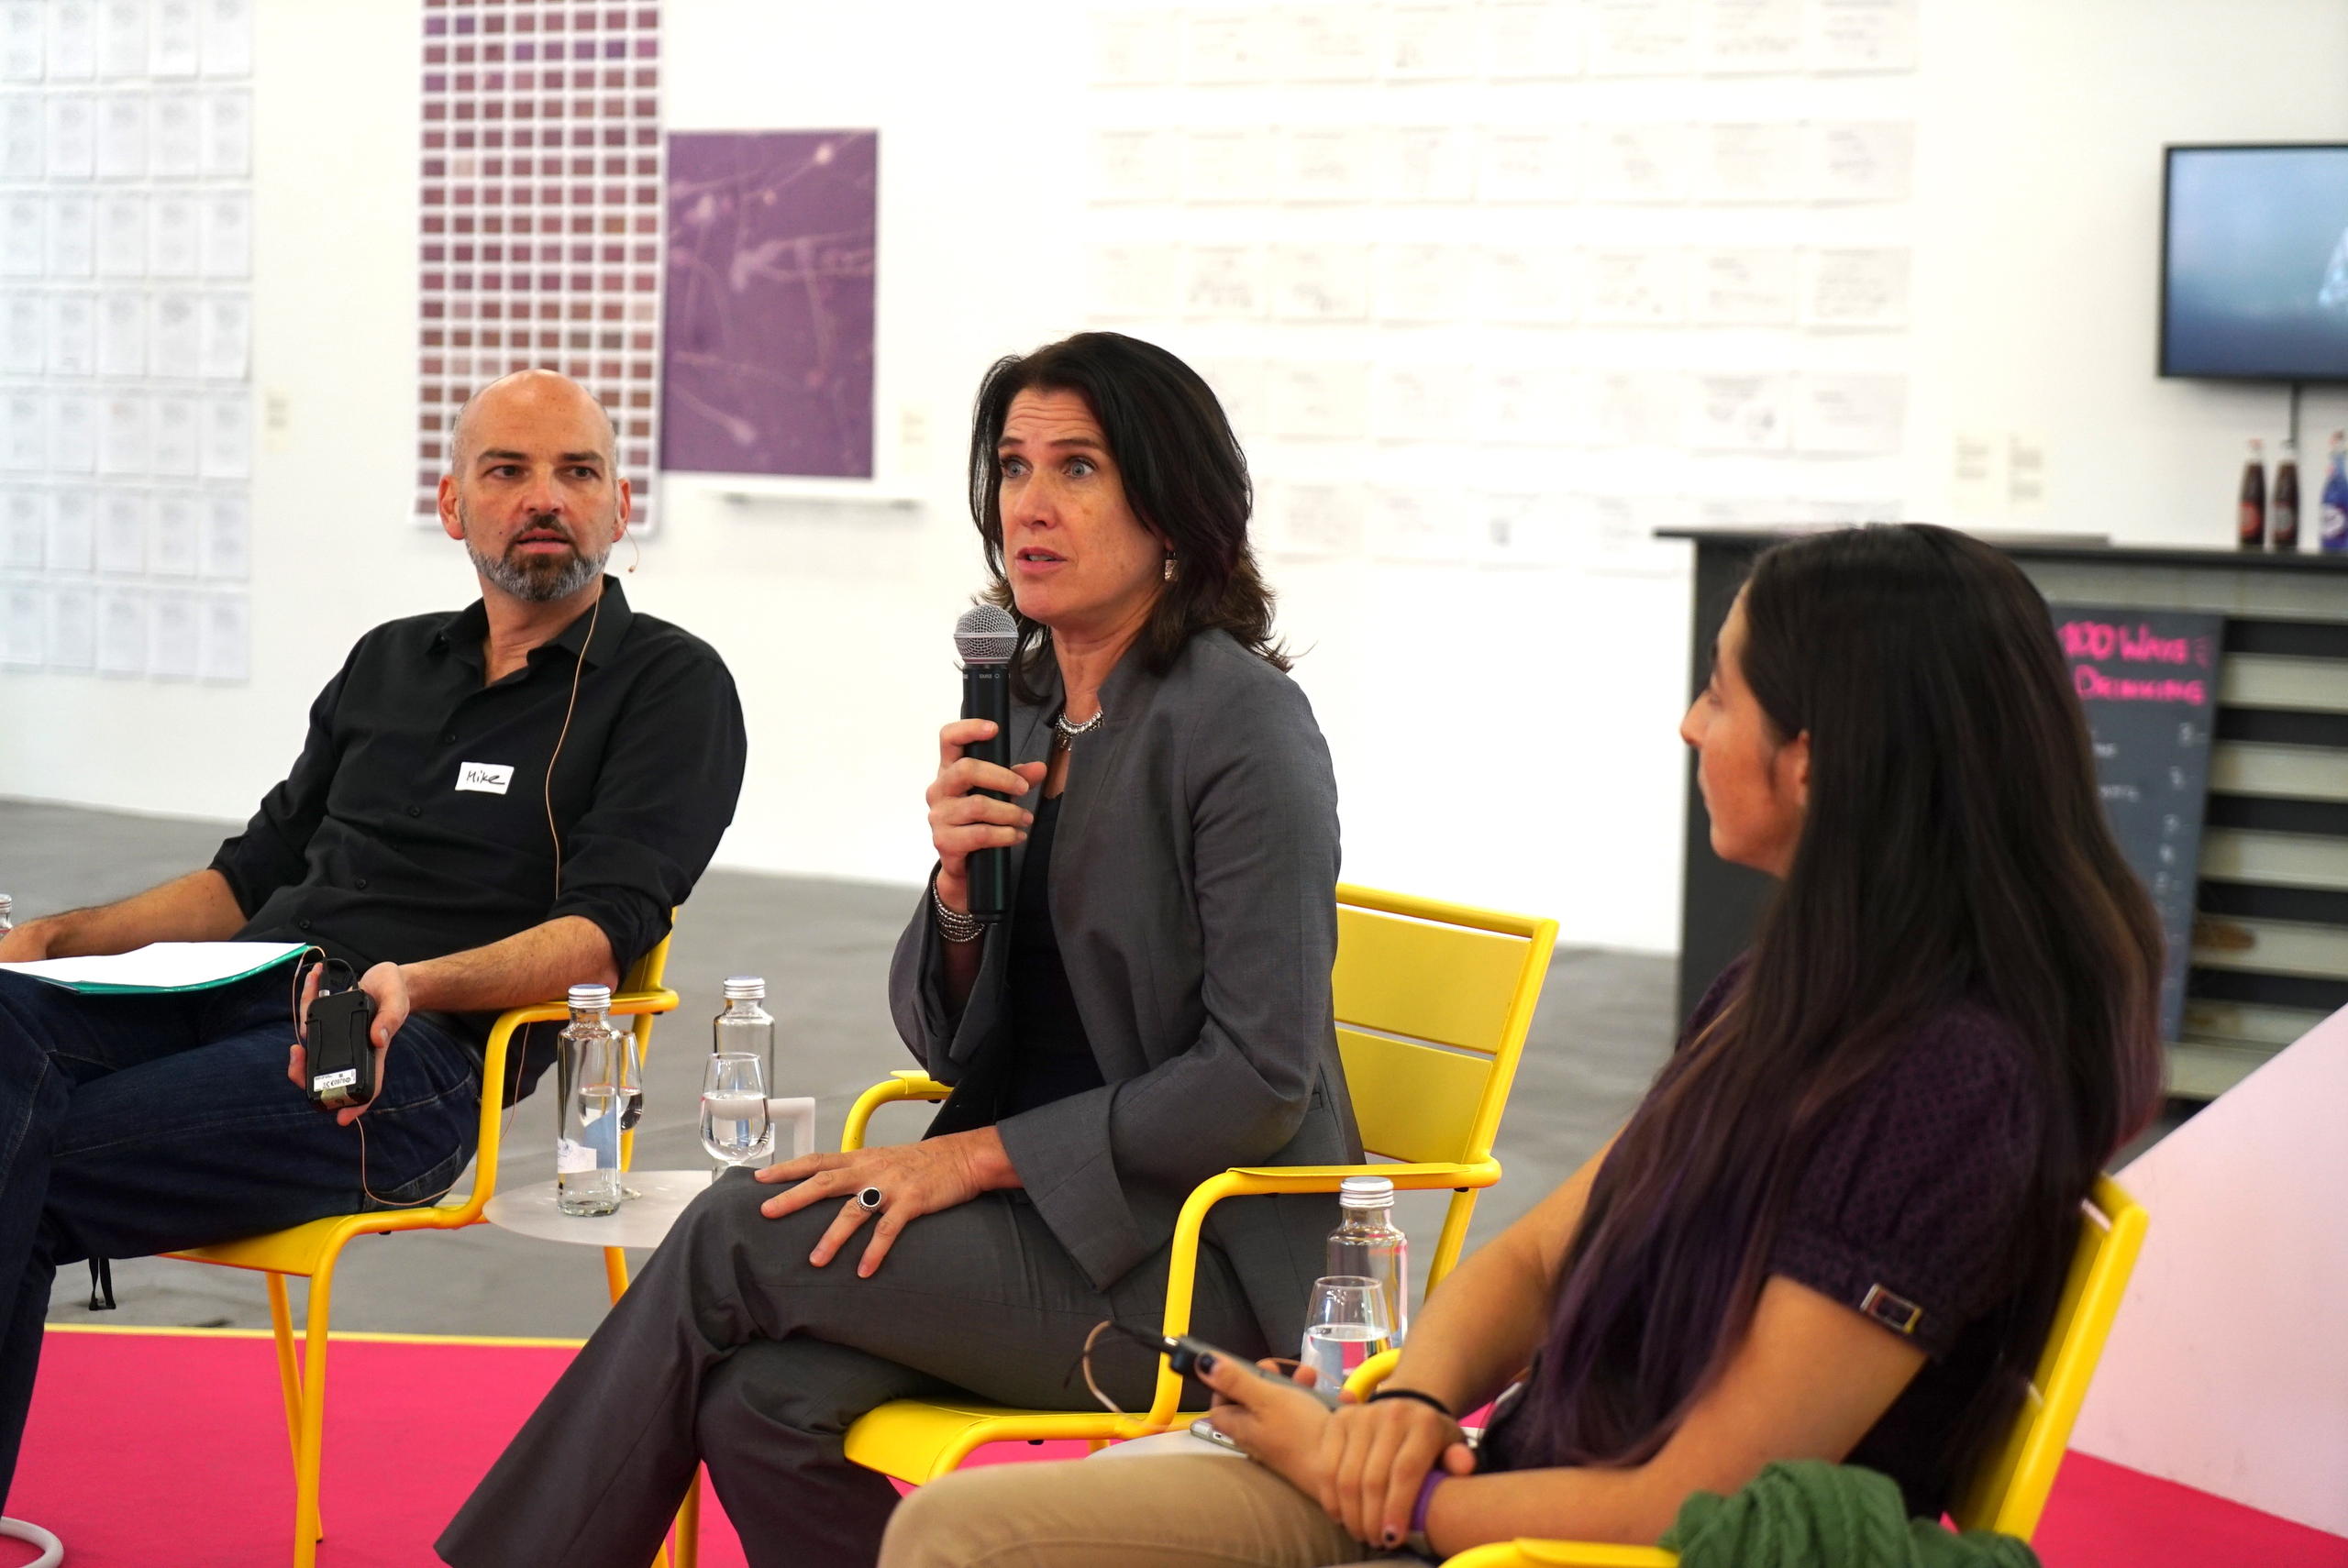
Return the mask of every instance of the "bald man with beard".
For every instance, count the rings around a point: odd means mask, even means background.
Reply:
[[[287,968],[205,991],[161,996],[84,996],[0,971],[0,1278],[19,1277],[0,1339],[0,1496],[13,1474],[56,1267],[78,1260],[143,1256],[438,1196],[454,1183],[473,1154],[485,1038],[498,1012],[591,981],[610,985],[663,937],[732,817],[745,765],[745,731],[733,680],[714,649],[674,625],[634,612],[603,566],[631,516],[607,414],[581,386],[550,371],[528,370],[490,383],[460,413],[438,501],[442,527],[470,556],[481,597],[464,610],[395,620],[364,635],[311,708],[306,740],[290,772],[208,867],[116,903],[31,920],[0,939],[0,962],[127,952],[154,942],[299,942],[349,966],[373,1003],[377,1091],[370,1103],[329,1111],[308,1099]],[[523,1055],[514,1089],[526,1094],[550,1057],[551,1041]]]

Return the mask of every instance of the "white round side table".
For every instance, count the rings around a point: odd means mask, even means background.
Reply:
[[[630,1170],[626,1180],[641,1196],[626,1200],[610,1216],[581,1216],[563,1213],[557,1207],[555,1178],[522,1187],[504,1186],[482,1210],[484,1220],[504,1230],[542,1240],[609,1248],[656,1248],[692,1199],[713,1185],[711,1167],[688,1170]],[[791,1122],[793,1158],[813,1152],[814,1100],[806,1097],[770,1099],[770,1118],[777,1123]]]

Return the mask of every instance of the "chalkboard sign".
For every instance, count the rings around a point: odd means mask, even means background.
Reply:
[[[2186,612],[2057,604],[2050,606],[2093,737],[2096,768],[2107,817],[2122,850],[2158,907],[2167,945],[2161,999],[2164,1039],[2178,1039],[2191,952],[2200,844],[2215,710],[2223,617]]]

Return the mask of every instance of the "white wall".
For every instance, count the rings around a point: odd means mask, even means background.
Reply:
[[[988,360],[1078,328],[1088,31],[1075,0],[981,6],[909,0],[666,0],[665,94],[670,129],[879,126],[882,150],[878,430],[882,476],[928,498],[917,513],[797,502],[736,506],[691,476],[676,479],[628,592],[637,605],[691,625],[729,657],[753,721],[750,777],[723,865],[908,881],[927,863],[918,798],[957,692],[944,634],[979,575],[958,471],[969,392]],[[2348,138],[2335,76],[2348,55],[2348,11],[2323,0],[1924,0],[1923,69],[1909,86],[1920,123],[1909,511],[1947,519],[1949,441],[1958,428],[2019,433],[2047,446],[2051,492],[2043,512],[1969,520],[2109,533],[2132,542],[2224,541],[2241,438],[2280,434],[2282,392],[2158,382],[2151,373],[2161,141]],[[389,616],[461,603],[472,591],[459,547],[404,523],[412,426],[416,39],[414,0],[260,0],[257,32],[257,391],[282,417],[261,439],[255,488],[254,681],[227,690],[0,672],[0,793],[196,815],[240,817],[294,753],[307,701],[361,629]],[[1673,728],[1686,685],[1686,581],[1678,578],[1327,565],[1282,569],[1283,623],[1337,755],[1351,878],[1558,915],[1567,940],[1662,951],[1676,944],[1681,767]],[[2310,399],[2309,442],[2348,408]]]
[[[2348,1283],[2348,1238],[2339,1223],[2338,1196],[2348,1187],[2348,1144],[2339,1137],[2339,1108],[2348,1101],[2348,1012],[2335,1014],[2119,1173],[2118,1179],[2151,1215],[2144,1247],[2073,1438],[2078,1450],[2343,1537],[2348,1529],[2348,1339],[2337,1331]]]

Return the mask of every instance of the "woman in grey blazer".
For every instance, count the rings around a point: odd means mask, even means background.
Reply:
[[[1330,991],[1339,838],[1328,749],[1271,634],[1271,602],[1248,549],[1246,461],[1210,389],[1172,354],[1117,334],[1088,333],[996,365],[980,391],[971,452],[972,502],[998,602],[1018,624],[1008,768],[963,754],[993,731],[981,720],[946,725],[927,805],[937,865],[892,962],[890,1001],[901,1032],[923,1067],[955,1090],[921,1143],[800,1159],[721,1182],[696,1202],[437,1543],[450,1564],[641,1568],[699,1462],[705,1462],[753,1565],[870,1564],[897,1494],[889,1481],[844,1459],[842,1435],[858,1415],[891,1398],[969,1393],[1013,1406],[1076,1408],[1090,1403],[1073,1370],[1088,1332],[1103,1318],[1149,1324],[1162,1312],[1170,1231],[1189,1189],[1228,1165],[1354,1162],[1362,1157],[1335,1045]],[[1257,1197],[1218,1208],[1202,1247],[1193,1331],[1249,1355],[1292,1352],[1336,1209],[1327,1197]],[[967,856],[1007,847],[1016,903],[1007,921],[981,927],[969,917]],[[1155,1360],[1111,1351],[1095,1362],[1104,1386],[1131,1408],[1146,1402]]]

